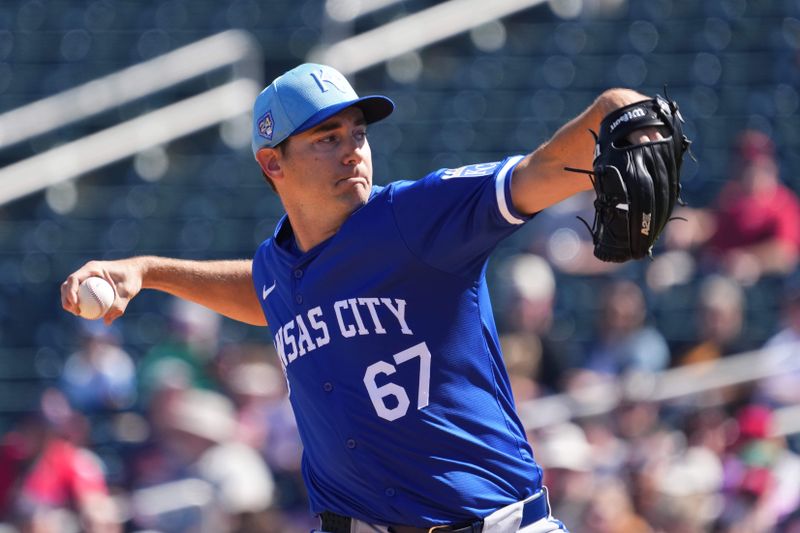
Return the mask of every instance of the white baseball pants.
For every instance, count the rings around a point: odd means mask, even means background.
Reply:
[[[498,510],[484,518],[482,533],[544,533],[569,532],[561,522],[549,515],[550,504],[548,500],[548,516],[528,525],[521,529],[519,527],[522,517],[522,507],[528,500],[540,497],[548,498],[546,490],[542,490],[527,500],[515,503]],[[389,533],[387,526],[376,525],[353,519],[350,533]],[[313,530],[312,533],[326,533],[320,530]]]

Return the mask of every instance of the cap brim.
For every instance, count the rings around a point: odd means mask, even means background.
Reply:
[[[381,120],[389,116],[393,111],[395,106],[392,100],[387,97],[379,95],[370,95],[353,100],[339,103],[322,109],[313,115],[291,133],[290,136],[306,131],[318,125],[346,108],[354,106],[362,110],[367,124],[373,123]]]

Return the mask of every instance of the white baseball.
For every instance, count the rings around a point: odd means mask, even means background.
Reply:
[[[89,277],[80,284],[78,291],[78,299],[79,315],[84,318],[92,320],[101,318],[109,309],[113,303],[115,298],[115,292],[111,284],[104,279],[99,277]]]

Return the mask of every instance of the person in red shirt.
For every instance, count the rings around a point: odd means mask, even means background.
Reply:
[[[56,422],[40,412],[25,417],[0,440],[0,522],[14,523],[22,532],[53,533],[64,531],[67,523],[79,521],[80,530],[90,533],[116,533],[121,531],[98,458],[90,452],[71,442],[63,424],[70,424],[76,413],[70,413],[69,419]]]
[[[800,250],[800,202],[794,192],[780,182],[774,146],[770,138],[762,132],[747,129],[738,137],[733,164],[735,178],[724,186],[720,193],[714,214],[715,230],[709,242],[709,256],[740,281],[755,281],[763,274],[784,274],[790,272],[796,267]]]
[[[694,265],[687,253],[695,252],[708,269],[718,271],[744,285],[753,285],[764,275],[784,275],[795,270],[800,256],[800,201],[793,190],[781,183],[774,144],[767,134],[756,130],[743,130],[734,142],[730,171],[732,179],[723,186],[713,206],[706,208],[678,207],[674,213],[674,217],[685,219],[680,223],[670,224],[666,229],[665,240],[667,248]],[[664,268],[659,268],[654,278],[663,275]],[[661,258],[657,257],[654,265],[659,265]]]

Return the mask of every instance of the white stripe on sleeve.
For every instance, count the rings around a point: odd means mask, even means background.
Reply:
[[[496,198],[500,212],[504,219],[511,224],[519,225],[526,221],[519,218],[510,211],[507,202],[505,191],[506,179],[511,180],[510,169],[513,167],[521,160],[523,156],[516,156],[508,160],[498,173],[496,179]]]

